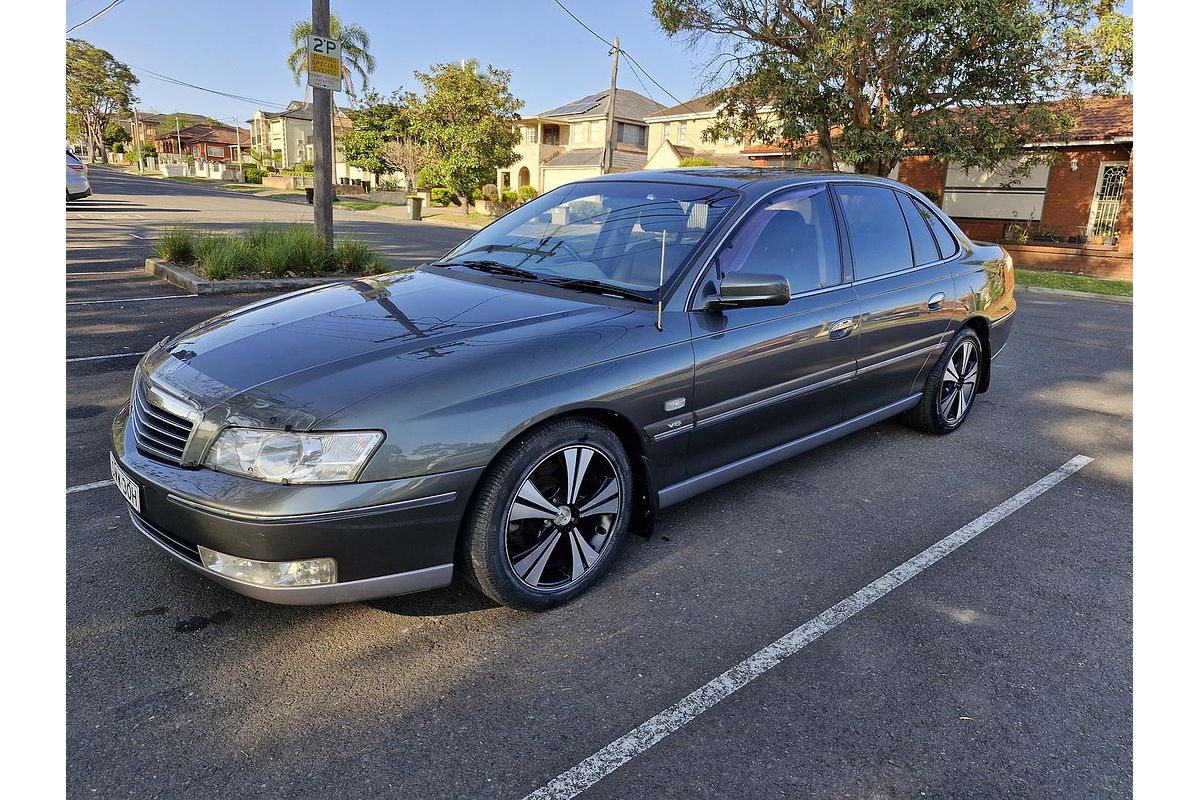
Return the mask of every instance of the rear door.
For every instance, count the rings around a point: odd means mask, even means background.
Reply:
[[[907,194],[879,184],[837,183],[833,191],[843,216],[851,251],[854,287],[861,308],[857,333],[857,374],[845,405],[845,418],[851,418],[904,399],[918,390],[913,386],[926,360],[942,346],[954,315],[947,308],[947,300],[954,298],[953,279],[928,226]]]
[[[693,476],[841,422],[846,392],[854,373],[855,337],[851,335],[858,307],[854,291],[844,278],[837,222],[830,194],[825,185],[811,185],[772,195],[746,217],[720,250],[702,283],[700,302],[724,274],[737,271],[778,274],[787,278],[793,298],[783,306],[695,311],[691,316],[696,365],[694,400],[695,424],[689,445],[688,472]]]

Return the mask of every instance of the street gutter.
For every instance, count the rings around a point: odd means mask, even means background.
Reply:
[[[1112,295],[1046,287],[1030,286],[1019,284],[1015,287],[1022,292],[1037,295],[1055,296],[1066,299],[1076,299],[1091,300],[1123,304],[1132,304],[1133,296]]]

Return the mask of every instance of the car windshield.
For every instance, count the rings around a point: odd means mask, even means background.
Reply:
[[[708,186],[627,181],[600,181],[567,185],[553,190],[517,208],[450,252],[439,264],[472,268],[518,279],[536,280],[583,290],[649,298],[671,280],[739,198],[734,191]]]

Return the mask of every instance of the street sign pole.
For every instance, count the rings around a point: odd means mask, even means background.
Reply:
[[[332,93],[341,88],[341,48],[339,43],[330,38],[330,0],[312,0],[312,20],[313,34],[310,38],[308,57],[308,82],[313,91],[313,139],[314,225],[319,236],[331,247],[333,240],[333,152],[332,129]]]

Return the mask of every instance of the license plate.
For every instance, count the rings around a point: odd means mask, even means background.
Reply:
[[[114,455],[110,452],[110,468],[111,476],[117,488],[134,510],[140,512],[140,489],[136,482],[120,467]]]

